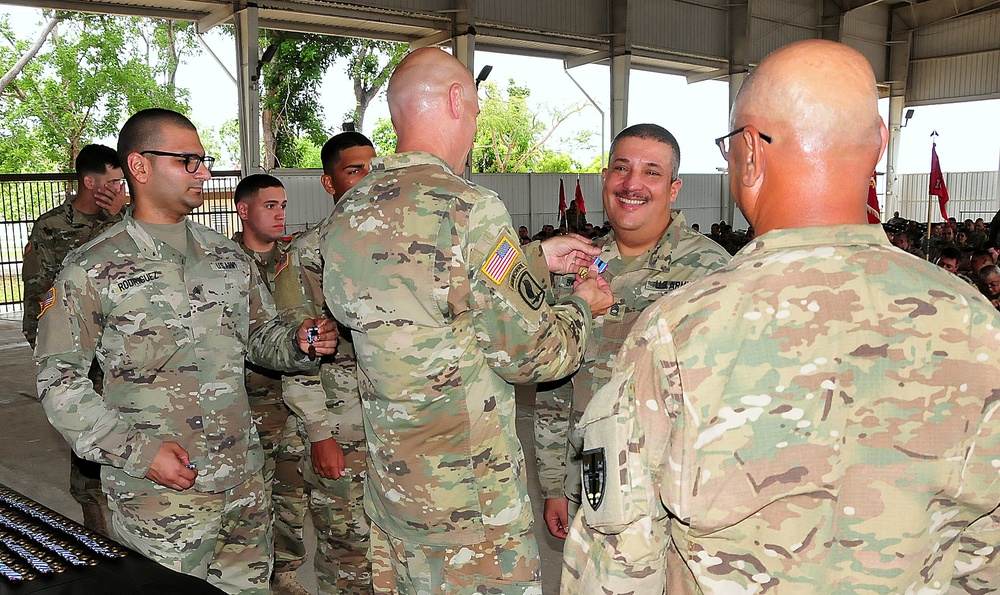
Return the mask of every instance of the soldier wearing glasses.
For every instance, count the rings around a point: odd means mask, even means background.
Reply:
[[[43,300],[36,350],[39,394],[50,421],[81,457],[102,463],[102,483],[109,500],[114,528],[121,541],[164,566],[205,579],[229,593],[268,593],[271,562],[270,502],[264,497],[263,453],[252,422],[244,382],[244,360],[272,369],[291,371],[310,369],[314,364],[306,354],[311,344],[317,354],[330,354],[336,347],[336,330],[331,320],[305,320],[298,328],[280,321],[258,272],[249,257],[229,239],[185,217],[203,203],[202,186],[210,177],[211,157],[205,156],[197,131],[187,118],[170,110],[152,109],[134,114],[120,132],[118,150],[134,204],[133,212],[93,241],[68,256],[64,268]],[[95,354],[106,375],[103,396],[96,393],[86,373]]]

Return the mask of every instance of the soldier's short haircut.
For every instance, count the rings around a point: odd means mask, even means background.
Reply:
[[[325,175],[333,175],[333,169],[340,154],[343,150],[354,147],[367,146],[375,148],[372,141],[362,134],[355,131],[347,131],[334,136],[325,143],[321,150],[321,162]]]
[[[104,174],[108,168],[120,168],[120,161],[115,150],[108,146],[97,144],[88,144],[81,149],[75,161],[75,169],[78,181],[82,183],[84,177],[88,175],[97,175]]]
[[[675,137],[666,129],[661,126],[650,123],[643,123],[634,125],[624,129],[620,132],[616,136],[611,145],[609,155],[613,155],[616,146],[619,141],[625,138],[637,138],[647,140],[652,140],[669,145],[673,153],[673,166],[671,174],[672,181],[678,178],[681,153],[679,145]]]
[[[194,124],[184,115],[174,111],[160,108],[152,108],[138,112],[128,119],[119,134],[117,149],[119,159],[121,163],[126,163],[128,155],[134,152],[160,149],[156,144],[160,142],[162,129],[165,125],[170,125],[196,131]]]
[[[962,258],[962,251],[955,246],[946,246],[941,249],[937,262],[939,263],[941,258],[945,258],[952,259],[958,261]]]
[[[242,179],[238,184],[234,193],[234,203],[238,205],[241,201],[251,199],[257,195],[262,189],[277,187],[284,188],[283,183],[276,177],[266,174],[252,174]]]
[[[1000,276],[1000,266],[993,264],[988,264],[980,268],[978,272],[978,276],[979,280],[983,282],[987,281],[990,277],[995,276]]]

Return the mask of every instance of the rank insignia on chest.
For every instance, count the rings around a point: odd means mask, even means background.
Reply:
[[[606,487],[606,460],[604,447],[583,451],[582,456],[582,483],[583,493],[592,509],[596,511],[600,506],[603,500]]]
[[[490,256],[483,265],[481,269],[488,278],[498,285],[502,283],[507,274],[511,269],[513,265],[520,253],[513,243],[504,236],[494,249]]]

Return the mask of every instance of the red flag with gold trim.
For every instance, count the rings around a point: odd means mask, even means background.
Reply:
[[[875,224],[881,222],[880,211],[880,207],[877,196],[876,185],[876,172],[873,172],[870,182],[867,200],[867,206],[868,224]]]
[[[942,217],[947,221],[948,217],[945,204],[949,201],[949,197],[936,149],[936,143],[932,143],[932,153],[929,192],[930,195],[938,196],[939,205]]]

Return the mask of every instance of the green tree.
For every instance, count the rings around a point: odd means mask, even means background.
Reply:
[[[390,119],[384,118],[379,118],[373,131],[372,136],[372,140],[378,155],[389,155],[394,153],[396,149],[397,137]]]
[[[264,44],[277,44],[278,49],[271,62],[263,68],[262,115],[265,151],[265,167],[303,167],[304,149],[307,145],[299,141],[305,138],[321,147],[331,133],[323,124],[324,113],[319,99],[319,85],[337,59],[347,59],[346,73],[353,83],[355,108],[343,117],[353,122],[356,129],[361,130],[368,105],[381,91],[395,67],[406,53],[406,44],[344,37],[265,31],[262,39]]]
[[[347,73],[353,82],[356,105],[354,110],[344,116],[354,122],[356,130],[363,130],[364,116],[368,106],[386,84],[394,69],[406,54],[407,44],[364,39],[355,39],[348,58]]]
[[[495,83],[485,82],[481,86],[480,114],[478,118],[478,130],[472,153],[472,172],[478,173],[570,172],[591,171],[572,158],[569,153],[552,151],[544,146],[567,118],[585,108],[586,104],[573,104],[548,113],[550,125],[543,124],[544,107],[539,113],[526,102],[531,90],[517,84],[511,78],[506,93],[499,90]],[[374,129],[372,140],[379,155],[394,153],[397,139],[389,119],[379,118]],[[590,146],[591,133],[584,132],[571,139],[561,139],[561,143],[580,148]]]
[[[156,106],[187,112],[186,93],[159,83],[156,74],[162,74],[160,46],[155,43],[139,47],[142,26],[152,27],[142,19],[105,15],[45,11],[44,16],[56,23],[44,43],[0,94],[0,109],[8,134],[0,135],[0,154],[4,172],[20,172],[45,166],[69,172],[81,147],[96,138],[115,137],[125,117],[141,109]],[[5,20],[0,25],[0,35],[9,44],[0,48],[0,70],[6,71],[31,48],[31,41],[20,39]],[[30,147],[30,159],[22,147]]]
[[[303,157],[298,139],[307,136],[313,143],[322,145],[329,134],[323,124],[323,110],[319,100],[319,86],[325,73],[337,56],[342,55],[344,49],[329,36],[306,34],[291,35],[284,32],[265,30],[260,38],[265,45],[276,44],[277,50],[271,62],[263,68],[261,109],[265,154],[264,168],[269,169],[275,167],[298,167]]]
[[[514,79],[509,79],[506,91],[501,91],[495,83],[486,82],[482,84],[481,93],[486,93],[480,102],[479,127],[472,156],[472,171],[479,173],[511,173],[539,171],[538,167],[546,154],[544,147],[554,133],[570,116],[579,112],[587,106],[583,103],[574,104],[546,113],[544,106],[537,112],[528,105],[529,88],[517,85]],[[547,124],[542,119],[547,115],[549,120]]]

